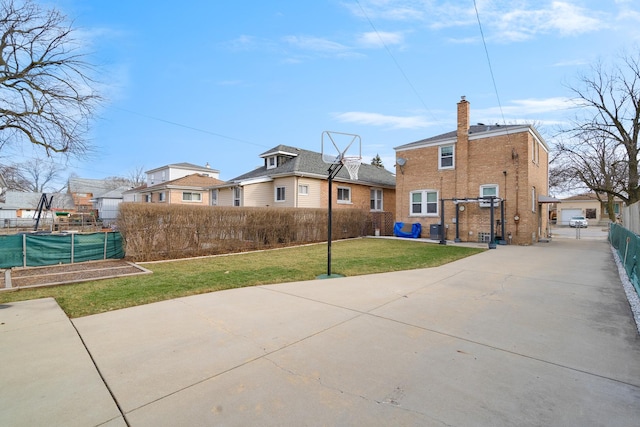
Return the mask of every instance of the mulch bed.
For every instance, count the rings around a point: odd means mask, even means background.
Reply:
[[[19,288],[47,286],[75,283],[86,281],[133,275],[148,274],[151,272],[135,264],[122,260],[106,260],[102,261],[93,261],[70,264],[63,264],[40,267],[14,268],[7,270],[0,270],[0,291]],[[10,271],[10,287],[6,287],[7,271]]]

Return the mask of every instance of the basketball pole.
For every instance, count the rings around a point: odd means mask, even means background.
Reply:
[[[343,163],[341,162],[336,164],[331,165],[328,171],[328,229],[327,262],[327,277],[331,278],[332,272],[332,254],[331,250],[332,244],[332,189],[333,179],[338,173],[342,169]]]

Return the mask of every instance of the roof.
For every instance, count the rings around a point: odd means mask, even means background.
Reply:
[[[102,194],[102,195],[93,198],[96,199],[119,199],[123,198],[123,193],[129,190],[131,188],[127,186],[122,186],[115,189]]]
[[[27,192],[7,191],[5,202],[0,204],[0,209],[36,209],[38,205],[43,193]],[[53,196],[51,208],[54,209],[73,209],[74,205],[71,195],[67,193],[46,193],[48,198]]]
[[[68,183],[68,193],[91,193],[94,197],[98,197],[120,186],[121,183],[113,180],[90,179],[80,178],[69,178]]]
[[[144,173],[151,173],[165,169],[169,168],[193,170],[195,172],[208,172],[219,173],[219,171],[206,166],[201,166],[186,162],[182,162],[180,163],[176,163],[170,164],[149,170]]]
[[[488,138],[510,133],[529,132],[533,132],[536,136],[545,146],[548,150],[546,143],[533,126],[520,124],[514,125],[501,125],[497,124],[493,125],[477,124],[479,125],[470,125],[468,133],[470,139]],[[455,130],[432,137],[402,145],[394,148],[396,150],[404,150],[422,147],[426,145],[437,145],[441,143],[455,142],[457,138],[457,130]]]
[[[600,201],[597,194],[592,192],[593,193],[585,193],[568,197],[561,199],[564,201]],[[606,194],[601,194],[600,197],[603,201],[607,198]],[[618,197],[613,198],[617,201],[621,201],[622,200]]]
[[[139,188],[141,191],[155,191],[155,190],[173,187],[187,187],[191,188],[198,187],[205,188],[222,184],[224,184],[224,181],[204,175],[195,173],[187,176],[168,181],[163,182],[152,186]]]
[[[328,176],[328,170],[330,165],[322,161],[322,153],[301,149],[296,147],[284,145],[279,145],[271,149],[260,155],[260,157],[279,154],[288,155],[292,157],[287,161],[274,168],[268,170],[266,166],[259,167],[229,181],[234,183],[261,178],[292,175],[299,176],[307,176],[325,180]],[[358,182],[388,187],[395,187],[395,175],[383,168],[375,166],[365,163],[361,163],[358,173],[358,181],[352,181],[350,178],[346,168],[342,168],[336,176],[335,180]]]

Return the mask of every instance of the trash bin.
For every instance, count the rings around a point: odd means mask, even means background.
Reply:
[[[435,240],[440,240],[441,238],[441,224],[431,224],[430,227],[430,239]]]

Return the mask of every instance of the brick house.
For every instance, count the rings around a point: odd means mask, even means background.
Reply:
[[[263,166],[241,175],[211,189],[213,203],[222,206],[270,207],[316,208],[328,208],[328,165],[323,162],[321,153],[284,145],[279,145],[259,155],[263,161]],[[344,167],[333,180],[332,209],[363,209],[372,213],[374,218],[389,216],[388,227],[381,226],[382,232],[386,229],[391,233],[396,206],[395,193],[395,176],[384,168],[362,163],[360,167],[357,180],[351,180],[347,171]]]
[[[531,244],[548,237],[548,204],[556,200],[548,197],[548,145],[532,125],[470,125],[470,103],[463,98],[457,105],[457,130],[396,147],[396,201],[397,221],[407,223],[421,223],[422,237],[441,238],[444,229],[444,239],[464,241],[488,241],[492,227],[497,241],[516,244]],[[493,226],[491,220],[491,203],[489,197],[494,197]]]

